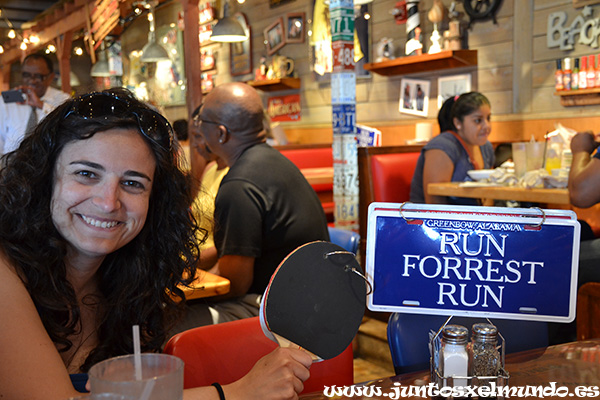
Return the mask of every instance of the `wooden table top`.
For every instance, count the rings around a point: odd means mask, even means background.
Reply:
[[[463,186],[458,182],[446,182],[444,183],[430,183],[427,188],[429,194],[434,195],[462,197],[501,200],[508,200],[539,203],[570,205],[568,189],[548,188],[529,188],[505,186]]]
[[[333,184],[333,177],[334,173],[333,171],[333,167],[322,167],[318,168],[304,168],[300,170],[304,176],[311,185],[322,184]]]
[[[595,385],[597,392],[600,385],[600,339],[574,342],[545,348],[526,351],[507,355],[505,367],[510,376],[508,383],[510,387],[521,386],[534,386],[549,387],[551,382],[556,382],[556,387],[565,387],[569,392],[574,394],[576,387],[585,385],[587,390]],[[400,384],[400,387],[405,387],[410,385],[425,386],[430,383],[429,371],[422,371],[368,382],[355,386],[372,386],[381,388],[383,394],[393,393],[392,389]],[[322,393],[314,393],[300,396],[300,399],[305,400],[330,399]],[[356,396],[352,397],[336,396],[335,399],[351,399],[388,398],[387,394],[385,397],[378,397]],[[511,398],[525,398],[536,399],[540,396],[511,396]],[[545,399],[557,399],[566,397],[553,396],[544,396]],[[401,397],[405,399],[423,399],[423,397]],[[600,398],[600,392],[594,395],[587,398]],[[578,398],[574,395],[566,398]]]
[[[192,283],[190,287],[180,286],[180,287],[184,292],[187,300],[195,299],[225,294],[229,292],[230,288],[230,281],[223,277],[204,271],[198,271],[196,279]]]

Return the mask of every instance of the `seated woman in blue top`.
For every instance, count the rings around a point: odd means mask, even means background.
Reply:
[[[112,89],[71,100],[56,108],[22,142],[17,150],[3,156],[0,174],[0,352],[0,398],[7,400],[33,399],[64,400],[78,395],[69,375],[87,372],[93,364],[108,358],[134,352],[131,325],[140,325],[142,352],[159,352],[167,339],[169,330],[184,305],[179,284],[189,282],[184,276],[193,277],[198,259],[197,223],[189,210],[192,199],[190,181],[177,166],[178,146],[172,142],[172,128],[164,118],[123,89]],[[296,349],[277,349],[260,360],[246,376],[223,387],[226,399],[295,399],[309,373],[311,358],[306,352]],[[184,400],[219,399],[217,388],[211,386],[184,390]]]
[[[491,129],[490,121],[491,109],[489,100],[482,94],[478,92],[470,92],[461,95],[457,98],[448,98],[440,111],[439,120],[441,133],[425,145],[418,160],[411,184],[410,202],[419,203],[455,204],[462,205],[478,205],[478,199],[437,196],[427,194],[426,190],[428,183],[453,182],[459,182],[468,180],[467,171],[475,169],[490,169],[494,164],[494,148],[488,140]],[[450,120],[445,116],[450,107]]]

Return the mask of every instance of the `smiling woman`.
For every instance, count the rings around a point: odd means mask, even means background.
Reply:
[[[47,392],[70,373],[86,372],[90,366],[103,359],[132,352],[131,324],[139,324],[142,330],[142,351],[159,351],[181,306],[166,291],[182,296],[177,284],[184,282],[183,275],[194,276],[197,245],[195,240],[197,225],[187,211],[191,198],[188,181],[176,164],[176,151],[171,144],[172,129],[164,118],[123,90],[114,89],[67,102],[46,117],[18,149],[3,158],[4,167],[0,172],[0,271],[3,282],[12,282],[8,288],[1,284],[3,293],[11,294],[3,302],[1,317],[11,326],[10,330],[0,328],[1,347],[20,339],[22,353],[0,347],[1,354],[9,354],[11,367],[6,371],[0,366],[0,390],[5,398],[34,398],[39,396],[23,379],[30,370],[49,371],[47,375],[38,377],[41,381],[40,393]],[[58,384],[57,398],[70,398],[69,385]],[[28,349],[35,350],[36,356],[26,354]]]
[[[172,143],[172,127],[163,117],[122,89],[113,89],[105,92],[93,93],[64,103],[47,116],[15,151],[4,155],[0,172],[0,352],[0,397],[4,399],[30,399],[63,400],[77,395],[76,389],[85,392],[86,373],[92,365],[111,357],[133,353],[132,325],[139,325],[142,352],[159,352],[185,304],[180,286],[190,284],[194,277],[199,256],[198,239],[204,237],[189,210],[192,200],[190,182],[177,164],[179,148]],[[302,381],[307,380],[311,358],[301,350],[277,350],[263,358],[247,376],[222,388],[230,399],[260,398],[265,399],[282,398],[281,392],[292,394],[302,390]],[[185,400],[216,398],[215,386],[184,391]]]

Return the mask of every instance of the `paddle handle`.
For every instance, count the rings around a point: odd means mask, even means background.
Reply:
[[[318,362],[323,361],[323,359],[313,353],[309,351],[289,340],[273,332],[271,332],[275,338],[280,347],[287,348],[292,348],[299,349],[303,350],[309,354],[314,362]]]

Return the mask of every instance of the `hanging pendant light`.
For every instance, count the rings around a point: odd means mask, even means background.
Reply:
[[[148,37],[148,43],[143,47],[142,52],[143,53],[140,59],[141,62],[156,62],[166,60],[170,60],[167,50],[159,44],[156,40],[155,28],[154,15],[154,4],[150,4],[150,9],[148,15],[149,25],[150,25]]]
[[[90,74],[93,77],[107,77],[111,76],[110,69],[106,52],[105,47],[105,41],[101,41],[100,51],[98,54],[98,59],[91,69]]]
[[[244,28],[237,20],[229,15],[229,1],[226,0],[224,5],[223,18],[219,20],[213,28],[210,40],[217,42],[241,42],[247,40],[248,37]]]

